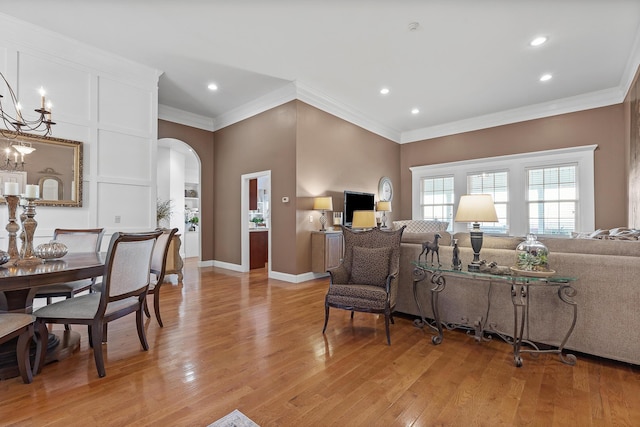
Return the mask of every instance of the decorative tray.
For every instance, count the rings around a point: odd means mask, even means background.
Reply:
[[[556,273],[555,270],[538,271],[530,270],[522,270],[513,266],[509,268],[517,275],[526,277],[543,278],[547,278],[552,276]]]

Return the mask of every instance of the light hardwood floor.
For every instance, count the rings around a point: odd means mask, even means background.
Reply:
[[[31,426],[129,426],[205,426],[237,408],[261,426],[435,426],[561,425],[580,426],[640,425],[640,367],[579,355],[576,367],[564,366],[554,355],[524,356],[524,367],[516,368],[512,362],[511,347],[498,340],[480,345],[462,332],[446,332],[442,345],[431,345],[430,334],[415,328],[409,318],[397,318],[391,330],[392,346],[386,346],[383,317],[356,313],[353,322],[346,311],[332,310],[326,335],[321,333],[324,316],[323,300],[329,280],[325,278],[296,285],[268,279],[263,269],[243,274],[215,268],[201,268],[187,261],[183,284],[162,286],[162,310],[165,327],[161,329],[154,318],[146,322],[150,351],[141,352],[132,315],[109,324],[109,343],[105,345],[106,378],[98,378],[84,327],[73,327],[82,333],[81,351],[63,361],[47,365],[29,386],[16,379],[0,381],[0,425]],[[635,340],[638,331],[629,331]]]

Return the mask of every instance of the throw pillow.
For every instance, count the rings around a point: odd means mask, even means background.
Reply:
[[[405,233],[422,233],[435,232],[446,231],[449,223],[445,221],[429,220],[403,220],[399,221],[393,221],[393,226],[395,230],[400,229],[402,226],[406,226]]]
[[[389,247],[375,248],[360,247],[356,246],[353,249],[351,276],[351,283],[358,284],[364,284],[380,286],[385,286],[387,277],[389,273],[389,261],[392,248]]]

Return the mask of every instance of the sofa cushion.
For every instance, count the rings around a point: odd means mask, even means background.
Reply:
[[[385,287],[386,283],[386,279],[389,273],[389,261],[392,248],[388,247],[375,248],[361,247],[355,246],[353,249],[353,258],[351,276],[351,283],[372,285]]]
[[[440,221],[432,220],[402,220],[398,221],[393,221],[393,226],[394,230],[400,229],[402,226],[406,226],[405,233],[422,233],[435,232],[446,231],[449,223]]]
[[[483,243],[482,248],[507,249],[515,250],[518,245],[526,239],[524,237],[504,236],[493,236],[484,234],[483,237]],[[471,247],[469,232],[458,232],[452,237],[458,240],[458,247]]]

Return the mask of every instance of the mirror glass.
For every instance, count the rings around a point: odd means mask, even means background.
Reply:
[[[0,194],[4,191],[4,182],[17,182],[21,193],[25,191],[25,185],[30,184],[37,185],[39,189],[40,200],[36,201],[37,205],[52,206],[82,207],[82,142],[50,137],[26,136],[18,135],[13,132],[2,130],[7,137],[0,136]],[[5,202],[4,197],[0,201]]]

